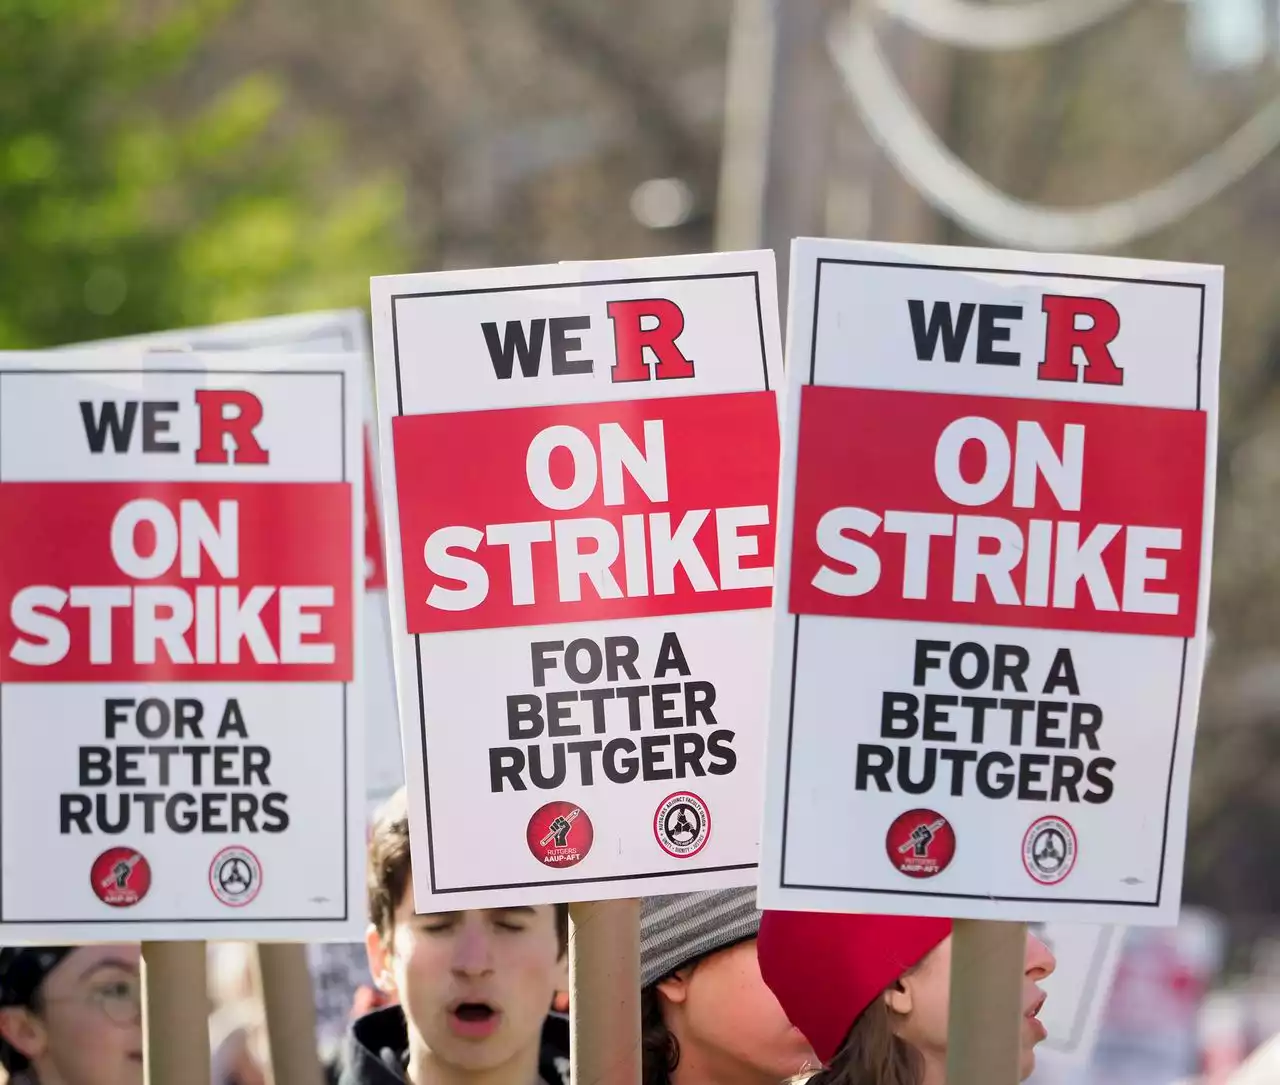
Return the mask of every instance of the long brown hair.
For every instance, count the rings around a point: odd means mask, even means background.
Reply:
[[[829,1067],[808,1078],[807,1085],[919,1085],[923,1080],[924,1067],[922,1057],[917,1049],[898,1036],[895,1026],[899,1018],[882,997],[878,997],[857,1018]]]
[[[669,1085],[671,1075],[678,1065],[680,1052],[677,1039],[669,1030],[663,1017],[661,1004],[656,982],[641,991],[641,1023],[642,1085]]]

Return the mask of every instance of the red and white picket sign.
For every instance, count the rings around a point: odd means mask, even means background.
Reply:
[[[1190,763],[1206,631],[1221,304],[1221,269],[1112,260],[843,242],[798,241],[793,262],[789,395],[781,498],[774,693],[761,899],[775,907],[857,909],[991,919],[1167,924],[1177,917]]]
[[[777,480],[777,384],[780,373],[772,257],[765,252],[448,273],[374,280],[373,306],[392,611],[413,834],[416,903],[423,910],[611,898],[754,882]]]
[[[152,939],[355,937],[360,933],[361,725],[356,510],[360,508],[358,363],[346,356],[312,359],[282,354],[156,356],[124,350],[0,356],[0,517],[11,528],[0,534],[0,708],[5,724],[0,755],[0,819],[5,875],[0,882],[0,923],[10,937],[58,940],[131,936]]]

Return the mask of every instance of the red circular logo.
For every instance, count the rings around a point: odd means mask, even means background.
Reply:
[[[903,874],[913,878],[926,878],[936,876],[949,866],[955,856],[956,840],[953,828],[947,819],[935,811],[927,809],[915,809],[904,813],[894,820],[886,836],[886,849],[890,862]]]
[[[128,907],[137,904],[147,893],[151,887],[152,875],[148,861],[141,853],[131,848],[113,847],[100,854],[92,865],[90,875],[91,887],[100,900],[112,907]]]
[[[573,803],[562,801],[553,801],[542,806],[532,816],[527,827],[527,842],[532,855],[545,865],[555,868],[564,868],[576,865],[584,859],[591,848],[594,836],[593,826],[585,810]]]

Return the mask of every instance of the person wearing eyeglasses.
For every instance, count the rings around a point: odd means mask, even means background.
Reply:
[[[0,1063],[8,1073],[11,1085],[140,1085],[143,1081],[143,1053],[139,945],[118,945],[11,947],[0,948]]]

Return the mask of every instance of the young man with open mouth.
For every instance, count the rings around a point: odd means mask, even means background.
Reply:
[[[471,1081],[489,1085],[569,1085],[569,1033],[567,1019],[550,1012],[556,994],[567,987],[567,906],[561,905],[414,914],[406,801],[403,789],[380,811],[369,846],[368,893],[371,924],[366,941],[371,970],[377,985],[398,1003],[369,1013],[352,1024],[343,1058],[340,1085],[458,1085]]]

